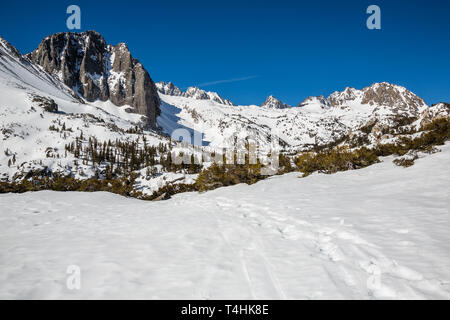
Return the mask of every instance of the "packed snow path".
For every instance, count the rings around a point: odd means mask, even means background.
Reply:
[[[450,299],[450,149],[447,145],[442,151],[419,160],[410,168],[395,167],[390,160],[364,169],[328,175],[315,174],[300,180],[297,173],[274,177],[251,186],[239,185],[201,194],[191,193],[179,195],[168,201],[146,202],[106,193],[71,193],[45,192],[0,195],[0,298],[20,298],[29,299],[56,298],[241,299],[247,298],[266,299],[371,299],[375,298]],[[81,270],[81,290],[69,290],[66,286],[68,265],[78,265]]]

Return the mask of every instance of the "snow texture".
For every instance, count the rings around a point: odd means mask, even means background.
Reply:
[[[327,175],[315,174],[301,179],[297,173],[273,177],[250,186],[242,184],[201,194],[193,193],[179,194],[169,201],[147,202],[107,193],[43,192],[0,195],[0,299],[79,299],[83,298],[210,299],[450,299],[450,168],[450,145],[445,145],[442,151],[417,160],[414,166],[407,168],[396,167],[388,157],[384,162],[363,169]],[[66,287],[67,269],[71,264],[81,267],[81,290],[70,290]]]

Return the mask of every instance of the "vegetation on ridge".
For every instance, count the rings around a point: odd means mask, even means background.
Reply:
[[[100,142],[93,138],[89,138],[86,142],[81,135],[74,143],[66,145],[66,151],[73,154],[85,163],[92,163],[93,166],[107,163],[104,171],[89,179],[76,179],[71,176],[64,176],[45,171],[37,172],[29,172],[22,180],[10,182],[0,182],[0,193],[36,191],[41,190],[70,191],[106,191],[122,195],[146,200],[165,199],[177,193],[192,191],[205,191],[241,183],[252,184],[269,176],[261,175],[262,165],[259,161],[255,164],[250,164],[247,155],[244,164],[221,164],[215,163],[202,170],[200,164],[174,164],[171,160],[171,147],[162,144],[157,147],[150,147],[143,141],[143,148],[139,147],[139,138],[135,141],[126,142],[117,141]],[[329,174],[337,172],[362,168],[380,162],[379,157],[384,156],[394,155],[403,157],[394,159],[395,164],[406,167],[413,165],[418,152],[434,152],[436,146],[442,145],[450,139],[450,118],[437,118],[430,123],[425,125],[412,137],[401,136],[396,143],[379,144],[372,148],[364,146],[352,149],[347,146],[338,146],[302,153],[293,157],[280,154],[278,174],[297,171],[302,172],[305,177],[314,172],[319,172]],[[135,188],[138,170],[154,167],[157,163],[170,172],[199,173],[195,184],[169,183],[150,195],[145,195]],[[411,157],[405,157],[410,153]]]

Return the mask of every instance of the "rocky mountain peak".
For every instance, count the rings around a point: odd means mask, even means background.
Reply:
[[[171,82],[166,83],[166,82],[161,81],[156,83],[157,90],[161,93],[166,95],[177,96],[184,96],[184,93],[176,86]]]
[[[264,103],[260,106],[263,108],[270,109],[283,109],[292,107],[288,105],[279,100],[272,95],[268,96]]]
[[[388,106],[395,108],[407,109],[407,108],[416,110],[416,111],[420,108],[426,107],[426,104],[424,100],[405,88],[403,87],[385,82],[380,83],[375,83],[370,86],[363,89],[362,92],[362,97],[361,104],[377,105]]]
[[[232,106],[235,106],[230,100],[222,98],[218,93],[214,92],[206,91],[195,86],[187,88],[185,92],[180,89],[171,82],[166,83],[166,82],[161,81],[156,84],[157,90],[161,93],[167,95],[189,97],[198,100],[211,100],[221,104]]]
[[[330,106],[340,106],[344,105],[348,102],[350,101],[354,101],[361,96],[361,91],[354,88],[348,87],[346,87],[344,91],[338,92],[340,91],[336,91],[329,96],[327,100]]]
[[[133,58],[128,47],[125,43],[120,43],[115,46],[108,45],[102,36],[96,31],[87,31],[80,33],[67,32],[54,34],[43,39],[37,49],[27,55],[31,61],[43,67],[46,71],[55,75],[84,99],[91,102],[96,100],[109,101],[118,106],[130,105],[132,111],[146,116],[148,125],[156,127],[156,118],[159,113],[160,102],[155,85],[148,73],[137,59]]]
[[[349,87],[346,88],[342,91],[335,91],[326,98],[322,96],[316,97],[309,97],[299,104],[299,107],[308,107],[318,110],[337,107],[345,109],[355,106],[367,105],[374,106],[376,110],[383,109],[390,113],[396,114],[400,112],[414,116],[423,110],[427,106],[424,100],[405,88],[397,85],[385,82],[375,83],[361,90]]]
[[[186,89],[185,96],[187,97],[191,97],[198,100],[208,100],[209,98],[209,97],[205,90],[203,90],[195,86],[193,87],[189,87]]]
[[[330,107],[328,99],[321,95],[322,96],[312,96],[308,97],[297,106],[300,107],[304,107],[310,105],[320,106],[322,109]]]

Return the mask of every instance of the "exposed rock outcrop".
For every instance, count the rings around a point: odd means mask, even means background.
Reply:
[[[446,118],[450,117],[450,103],[446,103],[440,102],[442,103],[434,104],[429,108],[428,108],[422,113],[420,126],[421,125],[422,126],[427,124],[431,122],[436,119],[442,118]]]
[[[405,88],[403,87],[385,82],[380,83],[376,83],[362,90],[362,98],[361,103],[363,104],[376,105],[387,106],[405,109],[406,108],[414,109],[416,111],[427,105],[424,100]]]
[[[166,83],[162,81],[156,83],[157,88],[159,92],[166,95],[188,97],[193,98],[197,100],[211,100],[224,105],[235,106],[230,100],[222,98],[220,95],[215,92],[206,91],[197,87],[188,87],[185,92],[176,86],[171,82]]]
[[[269,109],[284,109],[292,107],[286,104],[274,97],[275,96],[270,95],[266,100],[261,106],[262,108]]]
[[[171,82],[166,83],[161,81],[156,83],[157,90],[161,93],[166,95],[177,96],[184,96],[184,92],[183,92],[176,86]]]
[[[148,125],[153,128],[157,127],[156,118],[160,112],[159,108],[160,103],[155,84],[139,60],[133,58],[126,44],[122,42],[115,46],[108,45],[100,34],[94,31],[87,31],[82,33],[74,33],[70,32],[54,34],[43,39],[37,49],[27,55],[27,58],[43,67],[46,71],[55,75],[84,99],[91,102],[96,100],[109,101],[118,106],[130,105],[132,111],[146,116]]]

